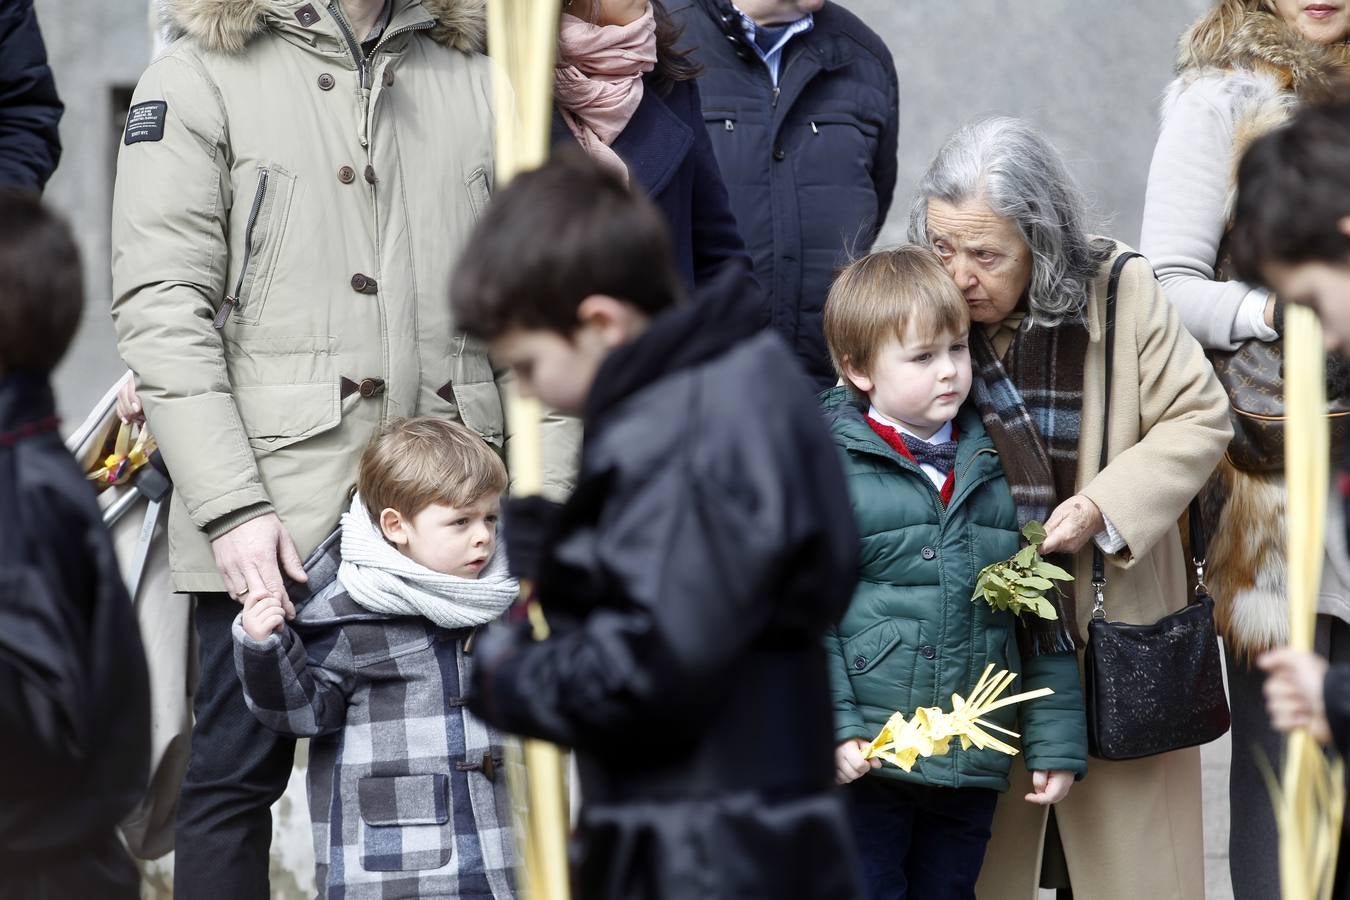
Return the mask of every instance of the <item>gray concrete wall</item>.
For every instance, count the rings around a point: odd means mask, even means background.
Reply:
[[[895,55],[901,82],[902,116],[899,186],[883,241],[900,240],[913,184],[944,138],[969,118],[995,113],[1025,116],[1041,126],[1063,151],[1101,215],[1106,233],[1130,243],[1137,243],[1144,181],[1155,132],[1157,100],[1169,77],[1176,37],[1207,4],[1206,0],[1140,0],[1131,3],[1058,0],[844,0],[885,38]],[[85,323],[73,352],[58,374],[58,387],[67,423],[78,420],[121,370],[108,320],[108,220],[114,155],[121,122],[113,107],[113,90],[133,85],[150,53],[145,0],[36,0],[59,85],[68,107],[62,126],[65,155],[47,197],[72,219],[85,253],[89,303]]]

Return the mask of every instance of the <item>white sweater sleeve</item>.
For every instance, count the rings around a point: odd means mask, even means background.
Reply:
[[[1270,293],[1238,281],[1218,282],[1214,278],[1219,246],[1225,232],[1233,168],[1233,114],[1218,78],[1202,79],[1184,89],[1166,112],[1148,176],[1140,250],[1150,259],[1168,298],[1176,307],[1185,326],[1206,349],[1232,349],[1246,339],[1274,340],[1278,334],[1264,323],[1264,309]]]

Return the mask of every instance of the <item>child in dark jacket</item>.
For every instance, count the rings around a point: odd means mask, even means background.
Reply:
[[[31,194],[0,190],[0,899],[71,897],[131,900],[139,897],[139,875],[114,829],[141,799],[149,775],[150,743],[149,684],[140,633],[91,484],[62,442],[49,375],[64,354],[79,324],[83,302],[79,255],[69,230]]]
[[[1022,674],[1015,691],[1051,687],[1055,694],[1029,702],[1021,712],[1022,750],[1037,790],[1026,800],[1047,805],[1061,800],[1086,769],[1086,736],[1076,657],[1073,653],[1020,657],[1013,614],[972,599],[977,575],[985,565],[1011,557],[1020,547],[1015,507],[996,451],[973,407],[964,405],[971,386],[968,306],[933,252],[909,245],[861,258],[839,276],[825,306],[825,336],[835,364],[848,385],[822,394],[844,462],[862,545],[860,580],[843,620],[826,636],[834,698],[837,779],[846,789],[869,896],[877,900],[955,900],[973,897],[999,792],[1006,791],[1011,758],[995,750],[953,747],[947,755],[921,759],[911,772],[863,758],[863,750],[895,710],[910,716],[919,707],[950,709],[953,693],[968,695],[987,664]],[[1004,728],[1016,728],[1017,710],[1009,706],[988,718]]]
[[[307,597],[288,624],[281,599],[265,593],[248,595],[234,624],[235,660],[248,706],[264,725],[287,736],[311,738],[308,792],[314,839],[318,896],[359,900],[398,897],[511,900],[514,850],[499,735],[464,708],[468,646],[477,627],[497,617],[519,593],[496,540],[499,501],[508,479],[496,451],[461,424],[425,417],[393,420],[381,428],[361,458],[355,497],[343,519],[339,538],[329,538],[308,566]]]
[[[508,730],[574,747],[582,781],[576,896],[592,900],[657,898],[843,900],[858,896],[853,848],[840,798],[831,788],[829,688],[821,637],[843,609],[854,582],[857,544],[838,461],[808,382],[779,337],[758,331],[759,303],[743,267],[731,269],[693,302],[683,300],[659,212],[593,163],[562,159],[519,177],[496,196],[465,253],[452,292],[456,322],[517,372],[522,388],[559,411],[584,415],[585,435],[577,492],[560,510],[516,500],[507,507],[506,532],[522,577],[533,576],[553,634],[534,643],[523,628],[488,631],[475,655],[473,704],[486,718]]]

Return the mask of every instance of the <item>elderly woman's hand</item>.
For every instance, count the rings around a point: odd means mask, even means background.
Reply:
[[[1043,554],[1056,553],[1075,553],[1083,547],[1096,535],[1105,530],[1105,519],[1097,505],[1084,495],[1075,495],[1058,506],[1045,524],[1047,536],[1040,549]]]

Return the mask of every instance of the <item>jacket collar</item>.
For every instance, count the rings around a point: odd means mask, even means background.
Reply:
[[[56,412],[55,399],[46,373],[17,372],[6,376],[0,376],[0,434],[17,430],[23,426],[54,419]]]
[[[227,54],[239,54],[253,38],[270,28],[292,31],[314,31],[341,37],[329,8],[339,0],[159,0],[161,17],[171,38],[190,37],[206,50]],[[394,0],[389,31],[425,22],[431,23],[430,36],[437,43],[466,52],[480,51],[484,48],[486,24],[485,0]]]
[[[1304,100],[1324,98],[1333,93],[1338,84],[1344,86],[1350,79],[1350,41],[1342,41],[1329,47],[1320,46],[1305,39],[1276,16],[1265,12],[1249,12],[1235,20],[1222,15],[1217,9],[1198,21],[1181,40],[1177,70],[1184,78],[1209,70],[1255,69],[1273,73],[1284,88],[1293,91]]]
[[[821,399],[835,440],[844,449],[884,457],[922,474],[918,464],[897,452],[888,444],[867,424],[865,406],[859,402],[848,387],[838,386],[823,392]],[[955,422],[959,436],[955,470],[960,479],[968,479],[967,469],[980,451],[993,450],[993,443],[972,403],[967,401],[958,412]]]
[[[644,77],[644,91],[642,101],[627,125],[611,146],[627,166],[632,181],[643,188],[647,196],[656,197],[668,186],[695,144],[695,133],[670,107],[659,93],[653,74]],[[555,108],[551,128],[552,145],[564,145],[575,140],[560,113]]]
[[[691,302],[682,303],[654,317],[646,330],[633,341],[612,351],[605,359],[597,373],[585,405],[584,422],[588,429],[621,401],[657,381],[716,358],[757,334],[764,327],[764,309],[758,286],[746,265],[729,261],[711,283],[698,291]]]
[[[670,107],[661,96],[654,79],[649,75],[645,80],[643,99],[627,126],[613,143],[612,147],[626,163],[634,180],[643,186],[649,195],[657,196],[664,190],[679,169],[695,142],[694,132]]]

